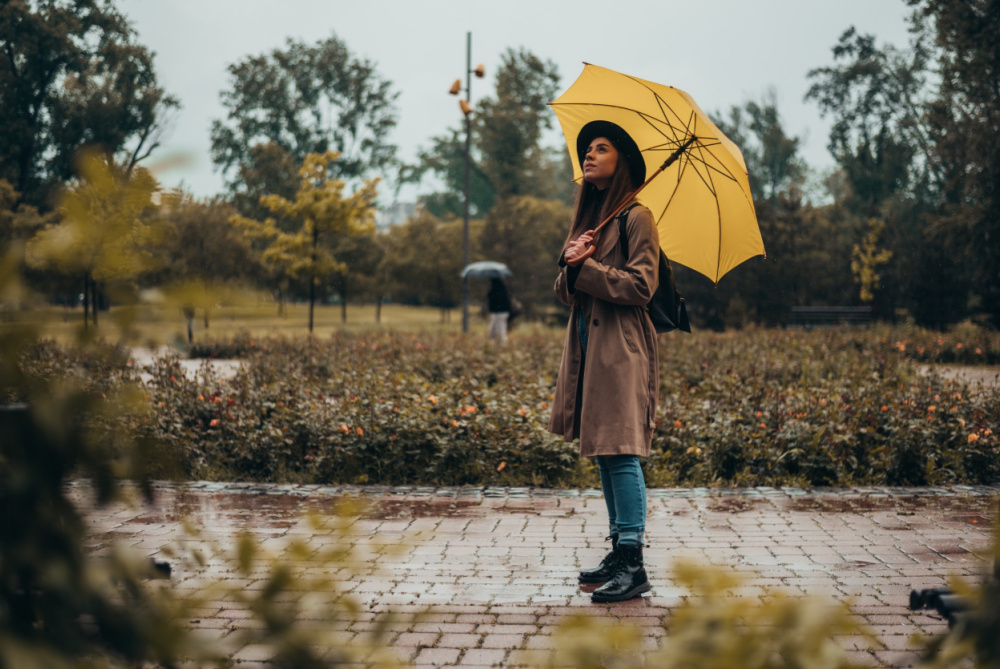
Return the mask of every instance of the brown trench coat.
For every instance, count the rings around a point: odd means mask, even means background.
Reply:
[[[650,211],[645,206],[633,207],[627,219],[629,257],[627,265],[621,252],[618,220],[610,222],[599,237],[596,252],[581,265],[572,293],[568,284],[568,267],[562,268],[555,284],[556,295],[571,310],[548,430],[571,441],[579,436],[581,456],[632,454],[645,457],[649,455],[658,394],[657,337],[645,306],[656,289],[659,252],[658,233]],[[578,315],[582,309],[588,325],[588,347],[581,381],[581,348],[578,327]],[[578,404],[578,386],[583,385]]]

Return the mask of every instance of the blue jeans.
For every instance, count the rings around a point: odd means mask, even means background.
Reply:
[[[597,456],[598,463],[604,496],[608,510],[611,535],[617,535],[619,544],[636,547],[642,545],[646,514],[646,487],[638,456],[632,455],[620,455],[616,456]]]

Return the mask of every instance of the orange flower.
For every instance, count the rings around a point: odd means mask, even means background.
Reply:
[[[211,427],[215,427],[219,425],[220,421],[219,419],[213,419],[209,422]]]
[[[429,395],[427,399],[433,404],[437,404],[438,400],[435,395]]]
[[[477,409],[475,406],[470,405],[465,407],[465,413],[472,414],[472,413],[476,413]]]
[[[201,401],[205,401],[203,400],[205,399],[203,394],[199,394],[198,398],[200,402]]]
[[[363,436],[364,433],[363,432],[362,428],[358,427],[356,429],[357,436]]]
[[[340,424],[339,426],[339,430],[345,434],[349,432],[349,427],[345,424]]]
[[[929,413],[934,413],[932,412],[936,411],[937,407],[933,405],[932,405],[927,408]]]
[[[678,419],[674,421],[673,425],[675,428],[679,428],[683,427],[683,425],[682,421]]]
[[[458,427],[458,421],[453,419],[451,422],[452,427]]]
[[[506,461],[502,461],[497,467],[497,472],[501,472],[505,469],[506,465]]]
[[[756,417],[760,417],[762,416],[762,412],[758,410],[756,413]]]
[[[979,435],[975,433],[970,433],[968,436],[968,441],[971,443],[976,441],[979,439]]]
[[[881,411],[884,412],[888,410],[888,409],[887,405],[882,405],[880,408]]]

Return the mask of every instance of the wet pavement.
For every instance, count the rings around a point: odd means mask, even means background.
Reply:
[[[209,562],[207,569],[188,569],[162,550],[169,544],[187,541],[181,520],[188,519],[224,545],[245,530],[259,547],[278,552],[295,540],[307,548],[294,559],[303,570],[320,572],[333,581],[333,590],[361,607],[329,623],[338,643],[361,644],[386,611],[404,616],[386,625],[389,652],[418,666],[509,666],[527,662],[524,651],[552,649],[555,629],[571,615],[594,616],[641,627],[649,649],[668,633],[671,613],[689,594],[672,580],[669,567],[675,559],[685,557],[739,571],[748,578],[738,596],[757,597],[767,589],[850,602],[855,615],[874,632],[871,646],[856,638],[841,639],[854,660],[873,666],[908,667],[919,661],[910,639],[917,633],[939,634],[948,626],[936,612],[908,610],[909,590],[942,586],[954,575],[978,580],[984,569],[1000,487],[797,489],[649,489],[646,560],[653,590],[642,598],[623,603],[594,605],[575,579],[579,569],[595,565],[605,553],[606,513],[600,491],[497,488],[341,487],[203,483],[156,485],[156,505],[92,509],[86,483],[71,485],[70,494],[87,512],[95,554],[107,550],[113,542],[124,542],[157,559],[174,563],[170,588],[196,596],[209,578],[221,578],[248,590],[262,587],[260,576],[237,577],[230,566]],[[225,597],[202,603],[189,624],[223,646],[250,622],[247,610]],[[309,522],[306,513],[333,513],[345,498],[365,503],[343,520],[343,534]],[[265,666],[268,650],[262,646],[232,647],[237,666]],[[338,566],[318,559],[326,546],[348,544],[356,550]]]

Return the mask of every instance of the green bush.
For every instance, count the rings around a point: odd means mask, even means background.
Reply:
[[[812,332],[752,329],[733,334],[670,335],[662,339],[661,400],[649,479],[660,485],[935,485],[953,483],[993,483],[1000,480],[1000,444],[997,433],[1000,420],[1000,400],[995,390],[977,392],[967,384],[932,375],[922,377],[904,350],[886,343],[894,340],[892,331],[836,329]]]
[[[478,338],[392,334],[362,335],[341,334],[323,342],[310,339],[275,339],[256,342],[238,376],[228,381],[216,378],[206,364],[198,378],[184,377],[177,360],[161,360],[151,369],[153,379],[147,384],[152,406],[140,430],[167,443],[189,478],[372,484],[509,485],[571,486],[596,482],[576,456],[576,449],[545,431],[559,345],[551,337],[521,338],[518,345],[496,349]]]
[[[149,408],[131,423],[134,435],[158,442],[188,479],[370,484],[598,486],[593,464],[576,457],[577,447],[545,432],[563,340],[559,333],[516,335],[507,347],[494,347],[481,337],[443,334],[338,334],[328,339],[237,339],[211,343],[205,350],[241,356],[244,363],[234,379],[220,379],[206,362],[198,375],[185,376],[177,358],[157,361],[145,386]],[[760,330],[661,336],[660,397],[651,457],[643,462],[649,486],[799,486],[983,484],[1000,481],[1000,394],[932,374],[920,375],[917,364],[946,357],[913,359],[913,341],[942,341],[941,351],[971,349],[995,354],[997,347],[988,337],[877,329]],[[138,377],[121,350],[74,352],[44,342],[24,358],[24,366],[49,379],[61,375],[84,380],[93,391],[105,394]]]

